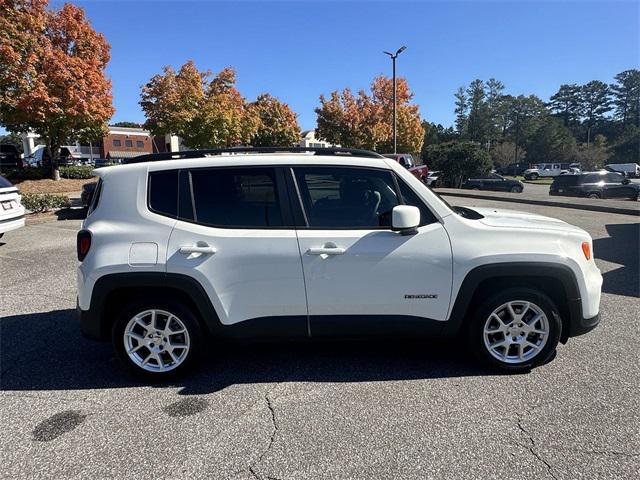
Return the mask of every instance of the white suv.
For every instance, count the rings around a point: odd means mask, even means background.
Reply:
[[[598,324],[602,277],[594,262],[590,234],[559,220],[525,213],[449,206],[397,162],[370,152],[342,149],[292,149],[286,154],[277,149],[181,152],[177,160],[162,154],[139,157],[128,164],[95,170],[100,179],[78,240],[78,307],[82,331],[87,337],[112,340],[118,356],[136,373],[157,379],[187,370],[210,342],[225,338],[311,338],[380,335],[466,335],[475,353],[492,365],[513,371],[527,370],[550,359],[560,341],[588,332]]]
[[[4,177],[0,176],[0,238],[2,238],[6,232],[23,227],[25,223],[25,210],[21,203],[21,197],[18,189],[14,186]]]

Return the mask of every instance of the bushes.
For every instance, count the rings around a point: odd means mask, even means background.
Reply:
[[[41,167],[25,167],[27,168],[14,169],[6,171],[5,175],[8,179],[13,180],[38,180],[51,178],[51,172],[49,168]]]
[[[4,175],[11,180],[38,180],[51,178],[51,171],[50,167],[24,167],[26,168],[8,170]],[[60,166],[60,174],[61,178],[74,179],[89,179],[93,177],[92,172],[95,167],[87,165],[80,166]]]
[[[60,166],[60,175],[62,178],[75,179],[89,179],[93,177],[92,172],[95,167],[88,165],[84,165],[80,166]]]
[[[22,194],[22,205],[27,209],[35,213],[39,213],[54,209],[66,208],[70,207],[70,201],[66,196],[54,194]]]

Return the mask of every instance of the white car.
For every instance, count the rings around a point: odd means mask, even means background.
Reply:
[[[525,371],[551,359],[559,342],[590,331],[598,324],[602,277],[594,262],[591,237],[583,230],[556,219],[519,212],[451,207],[397,162],[366,151],[335,148],[306,153],[304,148],[261,150],[206,151],[148,155],[119,166],[95,170],[100,179],[78,238],[78,308],[82,333],[91,338],[112,341],[118,356],[133,372],[156,379],[188,370],[201,352],[213,350],[218,339],[358,337],[373,335],[466,336],[474,353],[491,365],[512,371]]]
[[[21,204],[21,197],[17,188],[10,183],[6,178],[0,176],[0,239],[7,232],[24,226],[25,222],[25,210]]]

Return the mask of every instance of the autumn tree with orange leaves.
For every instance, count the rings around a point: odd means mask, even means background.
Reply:
[[[276,98],[268,94],[262,94],[248,107],[254,112],[258,119],[258,127],[251,140],[251,145],[256,146],[291,146],[295,145],[299,142],[301,133],[296,114],[290,108],[286,103],[281,102]]]
[[[380,75],[372,82],[370,95],[361,89],[356,95],[348,88],[341,92],[333,91],[328,98],[323,95],[320,96],[320,107],[316,108],[317,120],[316,136],[334,144],[339,144],[346,147],[361,148],[383,152],[391,152],[393,148],[392,127],[392,80]],[[418,106],[410,103],[413,97],[406,80],[400,77],[397,81],[397,147],[399,152],[419,152],[422,146],[424,135]]]
[[[234,70],[227,67],[214,76],[210,71],[199,71],[193,61],[188,61],[177,72],[170,66],[165,67],[163,74],[156,75],[143,87],[140,104],[147,119],[145,126],[155,135],[175,134],[181,137],[184,144],[192,148],[219,147],[226,147],[249,143],[259,126],[259,116],[250,108],[235,86],[236,79]]]
[[[106,124],[114,112],[112,105],[111,82],[105,77],[104,70],[110,58],[110,47],[104,36],[93,30],[82,9],[71,4],[66,4],[58,11],[47,9],[47,0],[0,0],[0,124],[10,131],[20,133],[31,131],[39,135],[44,141],[52,159],[52,177],[59,180],[58,163],[61,145],[69,141],[100,138],[106,130]]]

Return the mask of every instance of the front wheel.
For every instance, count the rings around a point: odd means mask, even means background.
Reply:
[[[160,380],[184,374],[194,363],[200,351],[201,330],[197,320],[191,311],[182,304],[159,300],[131,304],[123,310],[113,327],[112,340],[116,354],[132,374],[147,380]]]
[[[521,193],[523,191],[522,187],[518,186],[514,186],[510,188],[511,193]]]
[[[472,349],[481,360],[495,368],[512,372],[525,372],[548,361],[554,353],[561,335],[562,325],[557,309],[551,300],[542,292],[526,288],[509,289],[490,298],[479,307],[469,331],[469,341]]]

